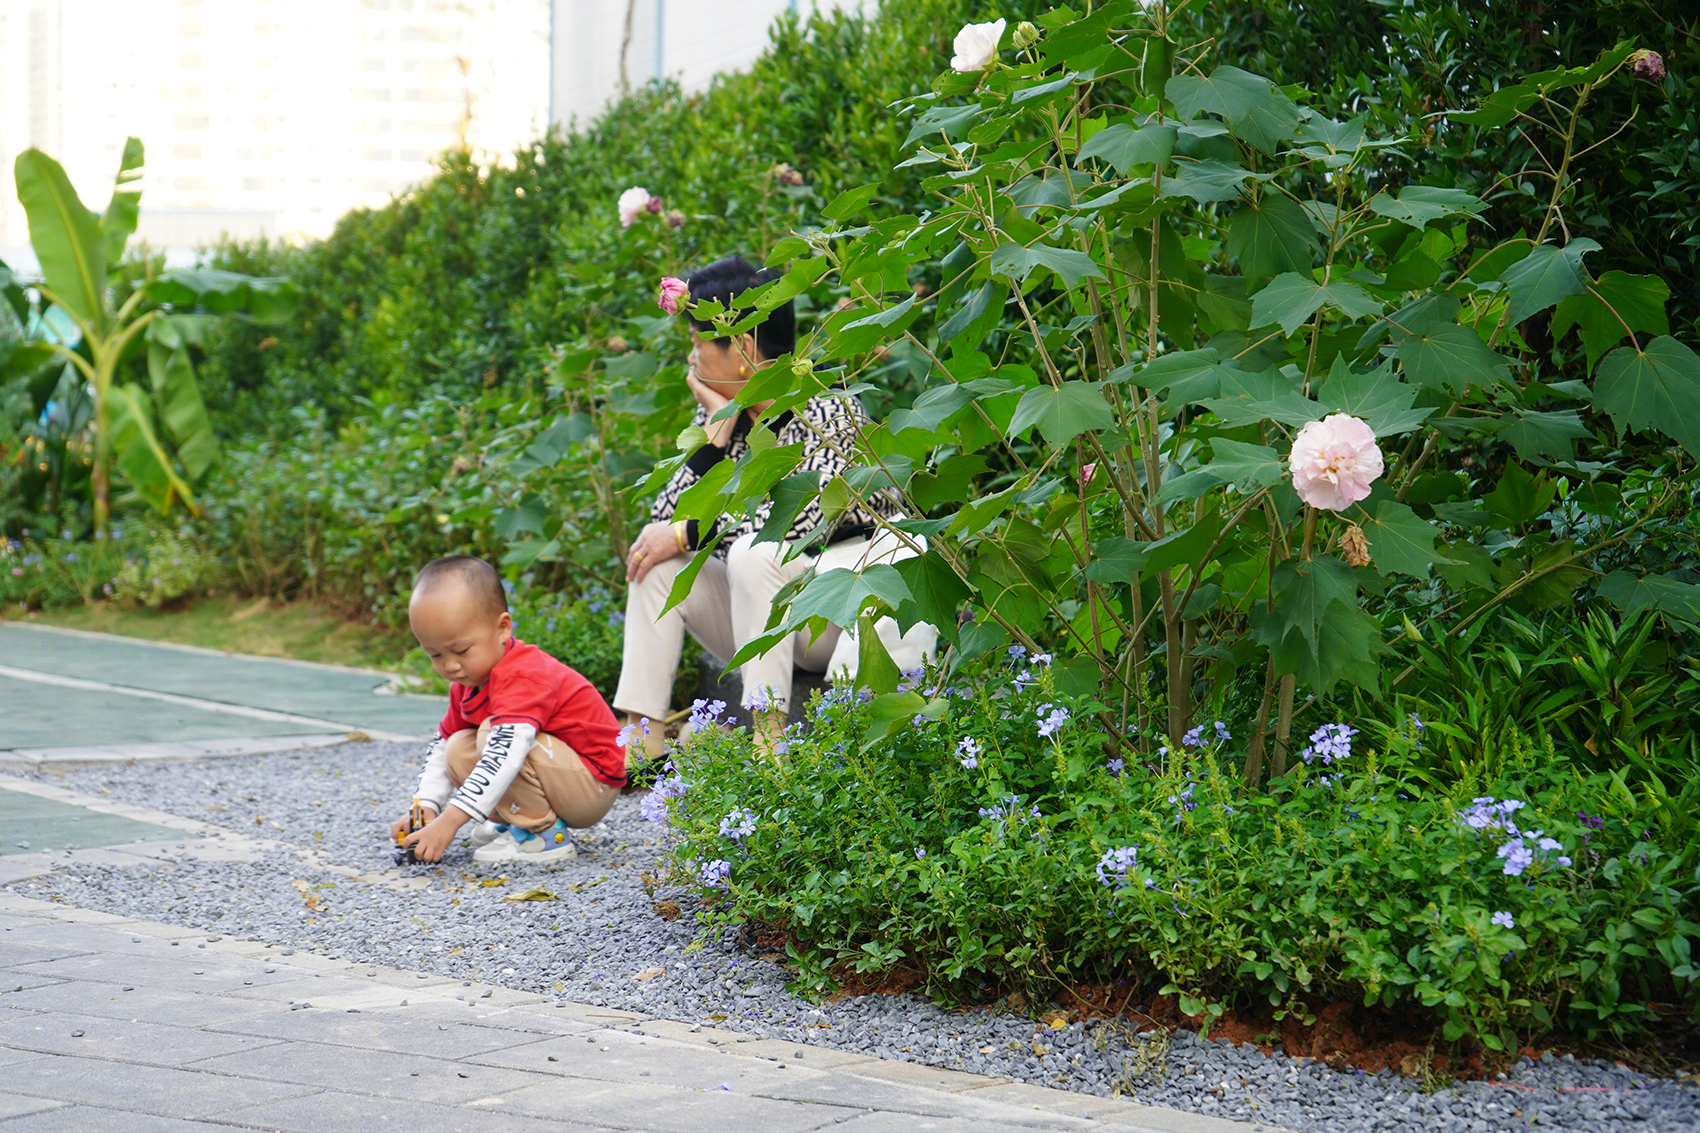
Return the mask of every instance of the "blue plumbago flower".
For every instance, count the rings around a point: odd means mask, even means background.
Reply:
[[[1232,740],[1233,737],[1223,721],[1218,720],[1214,722],[1214,729],[1218,740],[1224,742]]]
[[[610,627],[617,627],[623,624],[625,620],[625,614],[621,611],[613,611],[608,614],[607,623]]]
[[[1325,766],[1351,757],[1351,738],[1358,734],[1358,730],[1341,723],[1324,724],[1309,736],[1310,744],[1299,752],[1300,756],[1307,764],[1319,762]]]
[[[1070,715],[1066,708],[1059,705],[1046,704],[1037,709],[1037,714],[1040,722],[1037,729],[1039,737],[1047,738],[1055,734],[1069,719]]]
[[[641,747],[643,737],[647,737],[651,732],[649,717],[642,717],[638,723],[628,725],[620,730],[616,738],[616,743],[623,748],[636,745]]]
[[[907,691],[916,687],[921,683],[925,675],[925,670],[923,666],[917,666],[902,673],[896,691]]]
[[[1459,814],[1459,818],[1465,825],[1477,830],[1501,831],[1515,835],[1518,831],[1512,816],[1526,805],[1523,801],[1508,799],[1497,801],[1491,796],[1473,798],[1471,806]]]
[[[1184,788],[1177,794],[1169,796],[1168,802],[1179,810],[1189,811],[1196,808],[1197,802],[1191,799],[1194,785],[1189,779]]]
[[[760,711],[764,712],[770,710],[772,706],[772,700],[769,689],[759,688],[749,691],[746,695],[744,701],[744,707],[751,711]]]
[[[604,603],[599,601],[594,601],[587,604],[587,608],[590,613],[600,613],[604,607]]]
[[[1181,742],[1184,747],[1192,748],[1200,746],[1202,742],[1202,725],[1194,727],[1183,734]]]
[[[1490,918],[1491,923],[1505,928],[1510,929],[1515,927],[1515,921],[1513,915],[1507,911],[1495,911]]]
[[[747,808],[738,807],[731,810],[721,821],[719,828],[721,835],[739,841],[753,833],[756,828],[756,816]]]
[[[1408,713],[1408,719],[1414,731],[1418,733],[1422,732],[1424,728],[1424,723],[1419,714],[1415,712]]]
[[[1020,663],[1021,659],[1026,656],[1026,650],[1024,646],[1018,644],[1008,647],[1007,653],[1012,663]]]
[[[1128,880],[1127,876],[1137,863],[1137,846],[1132,846],[1110,848],[1105,851],[1096,866],[1096,874],[1099,884],[1107,887],[1120,888],[1126,885]]]
[[[774,754],[781,755],[788,754],[790,747],[789,741],[784,740],[779,740],[774,743],[773,750]]]
[[[717,859],[702,865],[700,872],[700,881],[705,887],[723,889],[727,888],[731,866],[727,860]]]
[[[1125,767],[1125,763],[1123,759],[1119,757],[1109,759],[1105,765],[1108,773],[1115,777],[1121,777]]]
[[[978,766],[978,756],[983,750],[983,746],[971,737],[964,737],[959,743],[956,754],[962,767],[971,770]]]
[[[1023,796],[1011,794],[1002,797],[990,808],[979,808],[978,814],[983,818],[1009,823],[1017,822],[1029,816],[1036,818],[1041,817],[1039,809],[1034,807],[1023,810]]]
[[[917,859],[924,859],[926,856],[926,852],[924,848],[916,847],[914,849],[914,853]]]
[[[720,716],[725,712],[727,707],[726,702],[717,699],[712,702],[702,698],[698,698],[693,702],[690,718],[693,727],[698,728],[707,727],[718,722]]]
[[[1025,692],[1028,687],[1037,684],[1037,680],[1030,670],[1025,669],[1012,678],[1011,682],[1015,687],[1017,692]]]
[[[1504,859],[1503,873],[1507,876],[1520,876],[1523,872],[1534,860],[1534,852],[1520,836],[1501,845],[1497,853],[1498,857]]]
[[[665,824],[669,817],[667,800],[685,795],[686,785],[683,777],[676,774],[670,774],[657,782],[650,792],[646,794],[640,804],[640,817],[647,821]],[[671,771],[671,761],[667,766]]]
[[[1052,655],[1048,653],[1035,653],[1031,659],[1031,664],[1036,667],[1047,667],[1051,665],[1052,661]]]

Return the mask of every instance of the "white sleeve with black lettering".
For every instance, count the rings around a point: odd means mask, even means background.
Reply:
[[[415,796],[422,803],[440,815],[455,787],[448,773],[446,754],[447,739],[439,734],[428,745]]]
[[[500,801],[518,774],[537,734],[537,728],[531,724],[509,721],[492,726],[484,745],[480,760],[449,801],[479,821],[489,820],[494,816]]]

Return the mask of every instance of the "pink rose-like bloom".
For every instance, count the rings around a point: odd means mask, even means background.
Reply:
[[[1096,461],[1082,465],[1081,470],[1081,481],[1083,486],[1090,484],[1094,476],[1096,468]]]
[[[688,287],[684,281],[675,277],[665,277],[661,282],[658,298],[658,305],[669,315],[677,313],[681,301],[688,297]]]
[[[622,227],[630,227],[635,221],[640,213],[647,209],[652,198],[644,187],[632,187],[623,192],[618,199],[617,206]]]
[[[1294,440],[1289,460],[1294,487],[1301,500],[1312,507],[1337,512],[1369,496],[1372,482],[1383,474],[1383,457],[1371,429],[1363,420],[1344,413],[1336,413],[1304,425]]]

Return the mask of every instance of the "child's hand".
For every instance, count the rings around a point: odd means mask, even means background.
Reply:
[[[404,837],[410,832],[412,818],[411,813],[395,821],[390,828],[391,840],[397,844],[402,844]],[[428,822],[436,816],[434,811],[427,807],[421,807],[422,811]]]
[[[446,850],[453,841],[462,823],[445,814],[434,818],[421,830],[407,836],[403,844],[412,846],[416,858],[422,862],[439,862]]]

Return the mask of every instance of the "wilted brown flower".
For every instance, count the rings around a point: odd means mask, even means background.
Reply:
[[[615,354],[624,354],[629,348],[629,344],[622,336],[616,335],[610,337],[607,341],[607,348],[610,353]]]
[[[1346,563],[1353,568],[1368,566],[1372,563],[1367,540],[1361,528],[1356,523],[1350,524],[1340,539],[1341,549]]]

